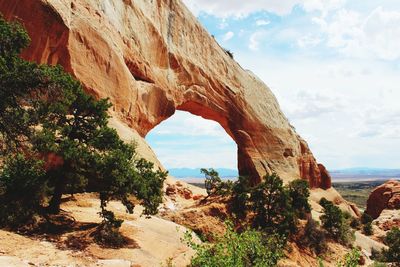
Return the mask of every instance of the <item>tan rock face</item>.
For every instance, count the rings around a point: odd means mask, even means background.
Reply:
[[[367,201],[367,208],[366,212],[370,215],[375,219],[378,218],[382,211],[386,209],[393,210],[400,209],[400,181],[391,180],[374,189],[371,193]]]
[[[281,111],[274,95],[264,83],[229,57],[226,53],[179,0],[24,0],[14,1],[0,0],[0,10],[7,19],[17,18],[25,24],[32,39],[32,44],[24,53],[25,58],[43,63],[60,64],[82,82],[88,92],[98,97],[109,97],[114,105],[111,115],[127,124],[140,135],[139,144],[145,144],[144,138],[148,132],[164,120],[174,114],[175,110],[182,110],[218,122],[234,140],[238,147],[238,168],[241,175],[250,175],[255,183],[266,173],[276,172],[287,181],[298,178],[308,179],[313,187],[330,188],[330,177],[326,169],[318,165],[306,143],[293,129]]]

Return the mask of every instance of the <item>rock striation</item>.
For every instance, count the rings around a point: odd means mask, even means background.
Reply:
[[[244,69],[228,55],[226,51],[206,31],[180,0],[20,0],[16,1],[0,0],[0,10],[7,19],[18,19],[25,25],[32,39],[32,44],[23,54],[24,58],[42,63],[59,64],[81,81],[86,91],[98,97],[108,97],[114,105],[111,113],[114,118],[126,124],[136,132],[138,137],[136,141],[144,147],[148,147],[144,139],[147,133],[161,122],[174,114],[175,110],[181,110],[218,122],[238,145],[238,167],[240,175],[248,175],[255,184],[264,174],[275,172],[287,181],[298,178],[308,179],[312,187],[329,188],[331,184],[329,174],[322,165],[318,165],[306,142],[297,134],[282,112],[274,95],[264,83],[249,71]],[[145,153],[152,154],[151,158],[155,158],[150,149]]]
[[[378,218],[383,210],[400,210],[400,181],[394,180],[390,180],[385,183],[375,188],[371,193],[367,201],[367,207],[366,212],[374,219]]]

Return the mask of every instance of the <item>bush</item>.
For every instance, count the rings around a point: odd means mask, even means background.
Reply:
[[[365,212],[364,212],[361,217],[361,223],[364,224],[372,223],[373,219],[370,215]]]
[[[337,207],[333,205],[333,203],[323,198],[320,201],[321,206],[323,206],[324,210],[324,214],[320,217],[322,224],[322,226],[328,233],[333,239],[347,246],[351,245],[355,238],[354,233],[350,228],[348,220],[345,219],[345,216],[341,210]]]
[[[283,181],[275,174],[265,176],[263,181],[252,189],[250,198],[249,211],[254,212],[254,219],[253,223],[255,227],[259,227],[268,233],[272,233],[276,231],[280,234],[287,236],[288,234],[293,233],[296,229],[295,211],[292,205],[289,193],[283,186]]]
[[[383,252],[386,262],[391,262],[395,263],[400,264],[400,229],[396,227],[395,227],[388,232],[386,236],[385,241],[386,244],[389,248]]]
[[[357,230],[361,229],[361,223],[360,219],[354,217],[354,218],[351,219],[350,225],[353,229],[357,229]]]
[[[365,224],[364,224],[363,228],[363,232],[365,235],[369,235],[368,236],[373,234],[373,231],[372,224],[373,223],[369,222]]]
[[[304,229],[304,233],[301,237],[300,243],[302,246],[309,247],[316,255],[320,255],[326,252],[327,251],[326,234],[325,232],[314,219],[309,219]]]
[[[264,176],[262,182],[252,187],[247,178],[243,177],[239,177],[234,183],[230,182],[223,182],[219,177],[217,172],[212,169],[201,169],[202,173],[206,176],[205,184],[208,195],[212,195],[231,196],[229,203],[230,210],[235,220],[240,223],[247,222],[246,218],[249,214],[250,220],[254,227],[260,228],[269,233],[273,233],[277,232],[284,237],[295,232],[298,218],[305,218],[307,213],[309,213],[311,209],[308,202],[309,192],[308,182],[304,180],[294,180],[284,187],[282,179],[275,174]]]
[[[345,255],[343,259],[339,262],[337,264],[338,267],[355,267],[359,266],[359,262],[361,258],[361,252],[359,249],[355,248]]]
[[[267,236],[263,233],[255,230],[246,230],[241,233],[234,232],[232,225],[228,223],[227,232],[222,236],[217,238],[214,244],[204,243],[206,244],[197,244],[193,242],[191,233],[186,233],[185,239],[189,246],[193,248],[197,252],[191,261],[191,266],[196,267],[208,266],[213,267],[228,266],[232,267],[255,266],[276,266],[277,262],[283,255],[283,245],[278,236],[274,235]]]
[[[23,154],[18,154],[13,157],[9,157],[5,162],[3,168],[0,173],[0,201],[1,205],[0,214],[0,226],[17,227],[28,222],[36,214],[41,213],[41,206],[45,193],[47,189],[45,172],[43,162],[38,160],[26,158]]]
[[[307,214],[311,212],[311,208],[309,202],[308,204],[308,199],[310,195],[308,181],[300,179],[296,179],[298,180],[291,181],[288,186],[288,191],[292,207],[299,218],[305,218]]]

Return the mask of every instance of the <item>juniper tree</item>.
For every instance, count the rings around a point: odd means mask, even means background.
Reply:
[[[35,202],[35,209],[45,204],[45,199],[51,199],[45,212],[58,213],[60,209],[61,197],[70,190],[86,190],[90,187],[91,191],[100,192],[102,215],[105,221],[112,217],[105,207],[110,198],[120,200],[126,207],[128,212],[133,212],[133,204],[129,199],[129,194],[133,194],[141,201],[145,208],[144,213],[153,214],[157,212],[157,208],[161,201],[163,181],[167,173],[153,170],[153,164],[137,157],[133,145],[124,143],[118,136],[116,131],[107,126],[109,116],[107,111],[111,106],[107,98],[98,100],[85,93],[80,83],[60,67],[56,67],[27,62],[19,57],[20,52],[29,44],[29,36],[19,23],[9,23],[0,17],[0,131],[3,147],[9,151],[9,159],[2,158],[0,162],[0,202],[5,205],[8,198],[13,196],[17,205],[30,198],[40,198]],[[32,183],[36,185],[29,190],[36,191],[23,195],[18,193],[19,188],[23,193]],[[57,160],[51,163],[50,157]],[[17,161],[10,160],[16,156]],[[8,212],[13,212],[12,207]],[[24,165],[24,161],[30,164]]]

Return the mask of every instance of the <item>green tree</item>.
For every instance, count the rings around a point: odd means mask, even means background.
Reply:
[[[361,217],[361,219],[360,219],[362,224],[367,224],[372,222],[373,220],[373,219],[370,215],[365,212],[364,211]]]
[[[363,225],[363,232],[365,235],[369,235],[368,236],[373,234],[373,231],[372,224],[373,223],[369,222]]]
[[[32,97],[34,92],[38,92],[45,89],[46,85],[46,80],[43,74],[43,67],[36,64],[25,61],[19,57],[20,52],[29,45],[30,39],[28,35],[21,24],[17,22],[7,23],[0,13],[0,131],[1,153],[6,154],[20,148],[32,132],[32,127],[37,123],[35,113],[32,107],[34,98]]]
[[[40,213],[44,195],[45,195],[47,188],[46,182],[47,178],[44,170],[42,161],[26,158],[23,154],[18,154],[14,156],[7,158],[5,164],[0,173],[0,201],[1,205],[0,214],[0,226],[7,225],[14,227],[26,222],[32,218],[35,215]]]
[[[309,195],[310,197],[309,186],[308,181],[300,179],[299,179],[292,181],[288,184],[288,188],[289,196],[291,200],[291,205],[295,212],[298,218],[305,218],[306,214],[310,213],[311,211],[311,207],[308,201]]]
[[[238,180],[233,184],[232,191],[232,197],[230,203],[230,208],[236,219],[240,221],[246,218],[248,211],[249,207],[248,207],[251,189],[251,186],[248,178],[246,177],[238,177]]]
[[[249,209],[254,213],[254,225],[263,229],[269,232],[277,231],[282,234],[286,235],[292,232],[296,229],[295,224],[295,215],[290,199],[289,193],[283,185],[283,181],[275,174],[265,176],[263,181],[252,189],[250,199]]]
[[[324,214],[320,218],[322,223],[322,227],[326,230],[333,239],[340,242],[345,245],[349,245],[353,242],[354,238],[354,232],[350,228],[349,221],[345,219],[345,216],[341,210],[331,202],[323,198],[320,202],[324,209]]]
[[[6,160],[1,166],[1,182],[2,190],[0,200],[4,202],[11,197],[15,197],[17,203],[24,203],[31,198],[35,206],[45,204],[44,200],[49,197],[50,201],[46,212],[59,213],[62,195],[69,191],[90,189],[100,193],[102,216],[105,222],[118,228],[120,222],[105,208],[109,199],[118,199],[124,204],[128,212],[133,212],[134,205],[128,198],[129,194],[133,194],[144,204],[144,214],[154,214],[162,200],[162,185],[167,173],[153,170],[153,164],[136,157],[134,146],[123,142],[114,130],[107,126],[109,117],[107,111],[111,106],[107,99],[97,100],[85,93],[80,83],[64,72],[62,68],[30,63],[18,57],[21,50],[29,44],[29,38],[21,25],[17,23],[9,23],[0,18],[0,133],[5,147],[9,152],[16,148],[20,153],[16,161]],[[31,195],[14,194],[16,185],[21,187],[21,192],[33,184]],[[15,151],[10,154],[10,159],[16,155]],[[49,188],[43,196],[43,188]],[[22,164],[26,159],[28,165]],[[38,200],[33,201],[36,196]],[[19,166],[19,170],[14,166]]]
[[[395,263],[400,264],[400,229],[397,227],[393,227],[387,234],[385,239],[385,243],[390,247],[386,250],[384,250],[384,256],[387,262],[391,262]]]
[[[276,266],[277,262],[283,255],[283,244],[279,236],[273,235],[267,235],[259,231],[247,229],[241,233],[234,232],[232,225],[228,223],[227,232],[222,236],[217,238],[213,244],[207,243],[199,244],[193,241],[191,233],[186,233],[185,239],[189,245],[197,252],[191,261],[191,266],[196,267],[204,266],[213,267],[219,267],[228,266],[232,267],[255,266]]]
[[[209,169],[202,168],[201,171],[205,176],[205,188],[208,196],[211,196],[216,194],[222,182],[222,181],[217,171],[211,168]]]
[[[326,234],[325,232],[316,221],[310,218],[307,222],[307,223],[304,229],[304,233],[301,238],[300,240],[300,244],[306,247],[308,247],[313,251],[314,251],[316,255],[320,255],[326,252],[327,250],[327,245]]]

